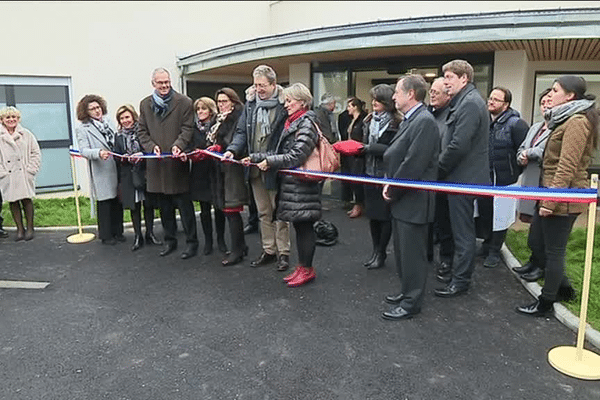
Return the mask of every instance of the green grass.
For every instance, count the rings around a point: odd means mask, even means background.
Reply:
[[[580,228],[574,228],[567,244],[566,270],[566,274],[571,281],[573,286],[577,292],[577,299],[571,302],[562,302],[575,315],[579,316],[580,310],[585,258],[585,254],[587,239],[587,233],[586,229]],[[592,263],[592,270],[590,284],[590,290],[588,306],[587,319],[588,323],[596,330],[600,330],[600,226],[597,226],[595,230]],[[515,230],[509,230],[506,240],[506,245],[517,259],[523,264],[529,259],[530,251],[527,245],[528,230],[517,231]],[[543,286],[543,281],[538,282]]]

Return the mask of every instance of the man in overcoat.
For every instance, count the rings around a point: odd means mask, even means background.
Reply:
[[[486,103],[473,84],[474,71],[471,65],[463,60],[453,60],[443,66],[444,84],[452,98],[446,122],[447,130],[442,138],[441,151],[439,158],[439,179],[447,182],[471,184],[490,184],[488,152],[489,124],[490,118]],[[438,297],[453,297],[465,293],[470,286],[472,274],[475,266],[476,238],[474,215],[474,196],[470,195],[448,194],[449,213],[454,244],[454,254],[452,264],[451,278],[445,287],[434,290]]]
[[[427,255],[428,245],[428,228],[434,217],[435,205],[435,196],[433,192],[386,186],[383,190],[383,197],[390,202],[391,207],[396,265],[401,282],[401,292],[385,297],[386,302],[396,305],[391,310],[383,313],[382,318],[392,320],[401,320],[410,318],[420,312],[424,294],[426,279],[430,266]],[[440,145],[439,130],[434,118],[423,103],[427,92],[427,84],[421,75],[408,75],[398,80],[393,98],[397,109],[404,114],[404,119],[383,157],[387,168],[387,177],[404,180],[435,181],[438,173],[438,158]]]
[[[139,135],[140,142],[145,151],[159,155],[163,152],[170,152],[177,157],[182,156],[182,150],[188,148],[192,139],[193,127],[194,122],[192,100],[188,97],[178,93],[172,89],[169,71],[163,68],[156,68],[152,75],[153,94],[143,99],[140,104]],[[178,158],[147,159],[147,192],[156,193],[160,199],[161,221],[163,226],[165,246],[160,255],[165,256],[173,252],[177,247],[175,210],[179,209],[181,220],[186,237],[186,249],[181,255],[181,259],[187,259],[197,254],[198,243],[195,214],[193,204],[189,193],[190,183],[190,170],[188,162]]]

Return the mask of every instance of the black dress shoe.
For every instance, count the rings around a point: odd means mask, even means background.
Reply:
[[[245,233],[243,234],[249,234],[258,232],[258,225],[252,224],[247,224],[244,228],[243,232]]]
[[[528,262],[522,266],[518,267],[513,267],[512,270],[517,273],[519,274],[523,274],[527,273],[531,271],[535,268],[533,264],[530,262]]]
[[[535,267],[534,269],[527,273],[521,275],[522,279],[528,282],[535,282],[541,278],[544,277],[544,270],[540,268]]]
[[[228,247],[223,239],[217,239],[217,247],[221,253],[225,254],[229,253]]]
[[[0,238],[7,238],[9,236],[7,232],[2,228],[0,228]]]
[[[213,244],[212,240],[208,241],[205,241],[203,252],[204,255],[209,255],[212,253],[213,249]]]
[[[255,260],[249,264],[253,267],[257,267],[267,265],[276,261],[278,257],[274,254],[270,254],[263,251],[259,257]]]
[[[159,256],[166,256],[170,254],[176,250],[178,244],[170,242],[172,243],[167,243],[163,249],[159,254],[161,255]]]
[[[136,235],[134,238],[134,242],[132,246],[131,251],[135,251],[139,249],[143,246],[143,240],[141,235]]]
[[[376,269],[384,267],[385,265],[386,254],[384,253],[377,253],[376,258],[373,263],[368,266],[367,265],[367,269]]]
[[[382,318],[388,320],[403,320],[413,318],[414,314],[407,311],[400,306],[398,306],[389,311],[385,312],[382,314]]]
[[[390,304],[399,304],[404,298],[404,294],[402,293],[400,293],[396,295],[389,295],[385,297],[385,301]]]
[[[180,258],[184,260],[187,259],[191,258],[197,255],[197,251],[198,247],[195,245],[191,245],[186,248],[186,250],[181,254]]]
[[[447,284],[450,283],[450,282],[452,278],[452,274],[449,272],[446,274],[439,274],[439,272],[436,276],[436,278],[439,282]]]
[[[157,238],[156,237],[153,232],[146,232],[145,238],[146,244],[153,245],[161,245],[164,243]]]
[[[447,287],[436,289],[434,290],[435,295],[439,297],[443,297],[447,298],[454,297],[464,294],[468,291],[468,287],[465,287],[461,288],[453,284],[450,284],[446,286]]]
[[[279,271],[286,271],[289,267],[289,255],[281,254],[283,255],[280,255],[278,260],[277,269]]]
[[[109,239],[102,239],[102,241],[101,241],[103,245],[116,245],[117,241],[113,238]]]
[[[523,314],[536,317],[549,315],[553,310],[553,302],[549,301],[540,298],[535,302],[529,305],[524,306],[516,307],[516,312]]]
[[[369,259],[362,264],[366,267],[367,267],[371,265],[376,259],[377,255],[377,253],[378,252],[374,251]]]
[[[452,268],[451,264],[445,261],[443,261],[438,264],[437,273],[439,275],[449,275],[452,269]]]
[[[575,289],[571,286],[560,286],[557,295],[557,301],[564,301],[568,302],[572,301],[576,299],[576,293]]]
[[[124,235],[120,234],[121,235],[115,235],[114,238],[117,242],[126,242],[126,239]]]

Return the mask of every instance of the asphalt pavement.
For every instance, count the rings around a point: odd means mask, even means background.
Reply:
[[[331,247],[318,247],[315,255],[316,281],[299,288],[287,288],[274,265],[251,269],[249,262],[260,254],[259,234],[247,235],[250,253],[243,265],[221,267],[221,253],[180,260],[184,242],[182,232],[178,251],[166,257],[158,257],[159,248],[148,246],[131,253],[133,233],[126,231],[128,242],[106,247],[97,240],[84,244],[67,244],[66,237],[77,231],[39,230],[31,242],[14,242],[12,238],[0,240],[0,280],[49,281],[45,289],[0,289],[0,399],[88,400],[97,399],[278,399],[338,399],[343,400],[386,399],[600,399],[600,383],[571,378],[555,370],[547,361],[548,350],[559,345],[576,345],[576,334],[554,318],[532,318],[516,314],[514,307],[533,300],[505,265],[492,269],[484,268],[479,258],[469,294],[448,300],[433,296],[433,289],[439,286],[431,269],[422,313],[408,321],[384,321],[380,314],[389,308],[383,297],[399,290],[390,244],[386,268],[369,271],[361,265],[371,252],[367,218],[349,219],[337,202],[327,201],[323,217],[339,227],[339,243]],[[298,259],[292,246],[291,264]]]

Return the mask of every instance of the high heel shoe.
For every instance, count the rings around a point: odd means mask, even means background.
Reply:
[[[203,251],[204,256],[205,255],[209,255],[212,253],[213,249],[213,244],[212,240],[206,240],[205,243]]]
[[[141,235],[136,235],[134,239],[134,242],[132,246],[131,251],[135,251],[139,249],[143,246],[143,240]]]
[[[243,257],[243,253],[240,255],[233,255],[233,253],[230,253],[226,258],[222,260],[222,266],[230,266],[235,265],[243,261],[244,255]]]
[[[153,232],[146,232],[145,238],[146,244],[153,245],[159,245],[159,246],[163,244],[164,243],[157,238],[156,237]]]
[[[377,252],[375,251],[374,250],[369,260],[365,261],[363,264],[363,266],[367,267],[374,263],[377,257]]]
[[[381,268],[385,266],[386,254],[387,253],[377,253],[377,254],[373,263],[368,266],[367,269],[376,269]]]

